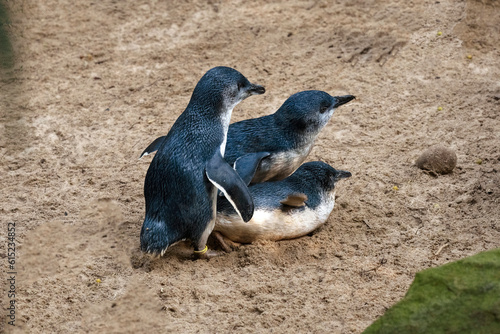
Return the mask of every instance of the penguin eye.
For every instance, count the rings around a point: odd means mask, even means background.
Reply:
[[[328,106],[321,106],[320,109],[320,113],[324,113],[328,110]]]
[[[241,89],[244,85],[244,84],[240,82],[239,81],[237,85],[238,87],[239,92]]]

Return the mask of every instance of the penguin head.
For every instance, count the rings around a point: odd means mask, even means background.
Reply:
[[[326,92],[314,90],[304,91],[294,94],[287,99],[275,114],[278,123],[285,127],[290,128],[301,135],[308,134],[316,136],[327,123],[333,114],[336,108],[356,98],[351,95],[333,97]]]
[[[296,174],[303,180],[311,184],[319,184],[323,190],[327,192],[331,191],[335,188],[335,184],[340,180],[351,177],[352,175],[350,172],[342,170],[338,170],[327,164],[323,162],[319,161],[312,161],[314,162],[309,162],[302,165],[299,168],[294,174]]]
[[[253,84],[244,76],[236,70],[228,67],[221,66],[210,69],[200,80],[193,91],[190,104],[207,105],[213,106],[218,112],[225,112],[234,108],[239,102],[252,95],[259,95],[265,93],[265,87],[255,84]]]

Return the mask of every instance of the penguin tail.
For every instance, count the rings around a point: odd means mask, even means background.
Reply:
[[[147,217],[146,217],[144,221],[141,229],[140,238],[140,246],[142,251],[150,254],[163,256],[169,246],[170,246],[171,242],[169,238],[169,234],[167,228],[167,224],[163,221],[161,221]]]

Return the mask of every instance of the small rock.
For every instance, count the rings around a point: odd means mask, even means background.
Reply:
[[[436,145],[428,149],[418,158],[416,162],[416,166],[424,170],[437,174],[446,174],[451,173],[456,166],[457,160],[456,153],[452,150],[441,145]]]

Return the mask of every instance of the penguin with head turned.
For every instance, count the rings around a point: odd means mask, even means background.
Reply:
[[[313,161],[301,165],[293,174],[282,180],[265,182],[251,185],[249,189],[254,201],[255,209],[253,217],[249,222],[244,223],[225,197],[219,197],[217,205],[217,216],[214,231],[219,232],[232,241],[243,243],[249,243],[259,240],[279,240],[296,238],[308,234],[326,222],[334,207],[335,203],[336,185],[338,181],[352,176],[350,172],[336,169],[323,162]],[[224,242],[219,238],[224,249]]]
[[[150,165],[145,178],[144,189],[146,212],[140,235],[141,249],[146,252],[163,255],[167,248],[175,242],[186,239],[190,239],[198,257],[208,257],[206,242],[215,224],[217,188],[221,190],[242,220],[247,221],[251,219],[254,208],[252,198],[245,183],[224,159],[228,127],[233,108],[242,100],[252,95],[265,93],[263,86],[250,83],[241,73],[229,67],[215,67],[207,72],[200,80],[196,86],[187,107],[172,126],[169,132],[157,147],[158,151]]]
[[[274,114],[252,119],[240,121],[230,125],[228,130],[225,160],[234,167],[242,178],[247,184],[278,180],[285,178],[296,170],[306,158],[310,152],[318,135],[331,118],[336,108],[354,99],[353,95],[339,96],[332,96],[326,92],[315,90],[309,90],[296,93],[289,97]],[[159,137],[142,153],[141,157],[149,154],[155,151],[163,141],[165,137]]]

